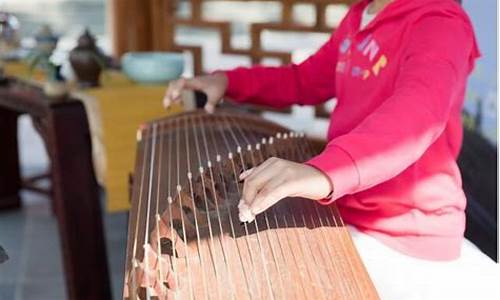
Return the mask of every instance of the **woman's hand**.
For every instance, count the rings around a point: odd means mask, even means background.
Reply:
[[[303,164],[293,162],[273,157],[268,159],[260,165],[241,173],[240,180],[244,180],[242,198],[238,206],[239,210],[239,217],[241,222],[250,222],[254,220],[256,215],[264,211],[282,199],[288,197],[301,197],[315,200],[319,200],[328,196],[332,191],[332,185],[328,177],[320,171],[313,167]]]
[[[204,109],[209,113],[213,113],[217,104],[222,98],[226,91],[228,82],[227,77],[224,73],[220,72],[209,75],[199,76],[190,79],[184,78],[179,79],[170,83],[163,100],[164,107],[168,108],[172,103],[181,102],[181,95],[183,90],[194,90],[204,92],[207,97],[207,102]]]

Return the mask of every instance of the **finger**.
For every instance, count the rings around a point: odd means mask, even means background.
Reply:
[[[242,173],[244,173],[247,171],[252,170],[249,174],[245,176],[245,179],[247,179],[252,176],[259,176],[259,173],[269,166],[269,165],[277,163],[281,160],[280,159],[275,157],[271,157],[267,159],[264,162],[257,166],[247,170]]]
[[[251,213],[256,216],[275,204],[292,193],[293,186],[287,184],[285,180],[278,178],[267,183],[259,192],[256,196],[254,201],[250,207]]]
[[[279,175],[279,168],[276,167],[277,160],[269,160],[269,162],[267,161],[255,168],[255,169],[251,174],[246,177],[243,186],[242,194],[242,198],[249,207],[254,200],[255,196],[260,189],[270,180]]]
[[[167,95],[168,94],[166,94],[163,99],[162,102],[163,106],[165,109],[169,108],[171,104],[171,100],[170,99]]]
[[[242,193],[242,199],[246,205],[250,206],[253,202],[255,197],[261,188],[270,180],[279,175],[277,171],[271,167],[267,167],[256,176],[249,177],[244,181]]]
[[[250,208],[243,202],[242,204],[238,206],[239,210],[239,220],[242,222],[250,222],[254,220],[255,218],[255,217],[251,212]]]
[[[213,114],[215,110],[215,105],[212,103],[208,101],[207,102],[204,107],[205,111],[210,114]]]
[[[185,90],[203,90],[204,86],[203,82],[198,78],[195,77],[190,79],[182,78],[171,83],[164,98],[164,105],[166,108],[173,103],[181,101],[182,91]]]
[[[181,78],[181,79],[171,82],[168,87],[165,95],[163,100],[163,104],[165,108],[167,108],[174,102],[179,99],[180,99],[180,95],[186,84],[186,79]]]
[[[242,199],[240,199],[238,206],[239,210],[240,209],[244,206],[247,206],[244,200]]]
[[[171,88],[172,88],[170,83],[166,88],[165,94],[163,98],[163,104],[164,108],[168,108],[171,102],[170,98]]]
[[[215,111],[216,105],[220,102],[221,98],[221,97],[220,93],[213,89],[214,88],[207,85],[201,88],[201,90],[205,93],[207,97],[207,101],[204,108],[208,113],[212,113]]]
[[[205,89],[206,85],[204,82],[203,77],[194,77],[189,79],[185,78],[184,81],[184,88],[186,89],[193,90],[197,90],[202,91]]]
[[[249,169],[243,172],[239,175],[239,179],[241,180],[245,180],[245,178],[249,176],[255,169],[256,168],[252,168],[250,169]]]

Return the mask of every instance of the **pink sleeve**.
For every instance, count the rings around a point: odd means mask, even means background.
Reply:
[[[369,188],[391,179],[415,162],[442,133],[448,120],[451,109],[461,109],[461,100],[457,95],[461,90],[477,56],[472,29],[460,19],[434,17],[425,17],[416,24],[411,34],[412,40],[406,48],[393,94],[354,129],[346,134],[331,140],[324,151],[306,163],[321,170],[331,179],[334,191],[331,198],[322,202],[329,203],[347,194],[352,194]]]
[[[335,32],[330,39],[313,55],[302,63],[279,67],[272,67],[256,66],[249,68],[242,67],[225,72],[228,78],[228,88],[226,92],[227,97],[238,102],[250,103],[264,105],[278,108],[289,106],[293,104],[312,105],[326,101],[335,96],[335,68],[337,60],[337,52],[338,44]]]

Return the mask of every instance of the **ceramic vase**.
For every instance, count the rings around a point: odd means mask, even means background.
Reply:
[[[70,52],[69,59],[72,68],[79,84],[79,86],[83,88],[99,86],[99,80],[103,67],[104,58],[95,44],[95,39],[91,34],[87,28],[84,33],[79,37],[77,46]]]

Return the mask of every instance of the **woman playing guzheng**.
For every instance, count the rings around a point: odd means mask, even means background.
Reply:
[[[210,75],[178,80],[169,86],[163,103],[166,107],[179,100],[183,89],[203,91],[207,96],[206,110],[210,113],[224,96],[237,102],[264,105],[280,108],[295,105],[317,105],[335,97],[339,101],[331,117],[327,145],[322,153],[303,164],[275,158],[241,174],[244,183],[243,196],[239,205],[241,221],[248,222],[284,197],[297,196],[328,204],[335,201],[351,231],[354,241],[382,299],[496,299],[493,278],[496,265],[464,238],[466,198],[462,189],[460,173],[456,161],[462,142],[461,113],[467,79],[479,54],[470,20],[459,4],[452,0],[362,0],[353,6],[330,38],[317,52],[302,63],[279,67],[257,66],[217,72]]]

